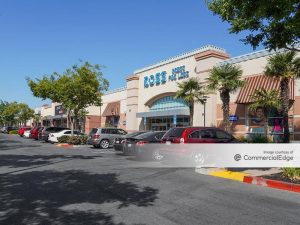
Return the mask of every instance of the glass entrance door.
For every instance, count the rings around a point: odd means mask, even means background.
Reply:
[[[180,127],[189,126],[189,117],[187,116],[177,116],[176,123],[176,125],[173,120],[173,116],[169,116],[167,117],[157,117],[149,118],[148,121],[149,121],[147,125],[149,126],[147,126],[150,130],[157,131],[166,131],[173,127]]]

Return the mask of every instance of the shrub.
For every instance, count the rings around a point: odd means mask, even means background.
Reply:
[[[249,140],[247,141],[250,143],[270,143],[272,142],[269,138],[264,135],[260,134],[252,134]]]
[[[283,176],[287,178],[288,178],[293,181],[300,180],[300,168],[283,168]]]
[[[82,142],[82,137],[78,136],[70,136],[68,139],[68,144],[76,145],[80,145]]]
[[[61,143],[68,143],[70,137],[65,135],[64,136],[58,137],[58,142]]]
[[[88,136],[86,135],[82,136],[81,137],[81,144],[87,144]]]
[[[9,134],[18,134],[18,131],[16,130],[11,130],[13,131],[9,131]]]
[[[239,142],[243,143],[247,143],[248,141],[249,140],[245,137],[243,136],[239,136],[236,138]]]

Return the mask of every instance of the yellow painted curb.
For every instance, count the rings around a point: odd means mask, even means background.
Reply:
[[[215,171],[208,174],[212,176],[220,177],[228,179],[235,180],[243,182],[244,176],[248,176],[250,174],[238,172],[234,172],[226,170],[218,170],[220,171]]]

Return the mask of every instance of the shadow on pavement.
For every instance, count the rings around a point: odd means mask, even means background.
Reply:
[[[0,144],[11,143],[21,143],[21,141],[13,140],[7,140],[9,139],[1,140],[0,138]]]
[[[22,144],[18,145],[1,145],[0,143],[0,151],[7,150],[15,150],[23,148],[35,148],[43,146],[41,145],[26,145]]]
[[[119,209],[133,205],[141,207],[152,206],[157,198],[158,190],[150,187],[140,187],[133,183],[120,181],[115,173],[103,174],[92,174],[79,170],[72,170],[63,172],[51,171],[37,171],[19,174],[0,175],[0,224],[16,224],[20,225],[35,224],[41,224],[45,225],[56,224],[70,224],[74,225],[85,224],[116,224],[113,220],[113,215],[99,211],[105,207],[101,204],[108,203],[116,204]],[[120,225],[124,223],[117,223]]]
[[[36,166],[48,164],[52,162],[54,162],[58,160],[63,160],[84,159],[82,160],[88,159],[92,159],[101,157],[103,156],[93,156],[73,155],[0,155],[0,166],[12,167],[12,168]]]

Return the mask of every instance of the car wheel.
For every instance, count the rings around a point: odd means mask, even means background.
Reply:
[[[198,152],[199,153],[194,153],[193,156],[193,163],[196,165],[200,165],[204,164],[205,159],[203,154],[202,154]]]
[[[128,154],[127,150],[125,149],[127,148],[123,148],[122,151],[123,155],[127,156]]]
[[[162,156],[158,150],[155,150],[154,152],[153,150],[152,157],[155,161],[161,161],[163,158],[163,154]]]
[[[109,141],[107,140],[102,140],[100,143],[100,147],[103,149],[108,149],[109,145]]]
[[[100,148],[100,145],[93,145],[94,148]]]

